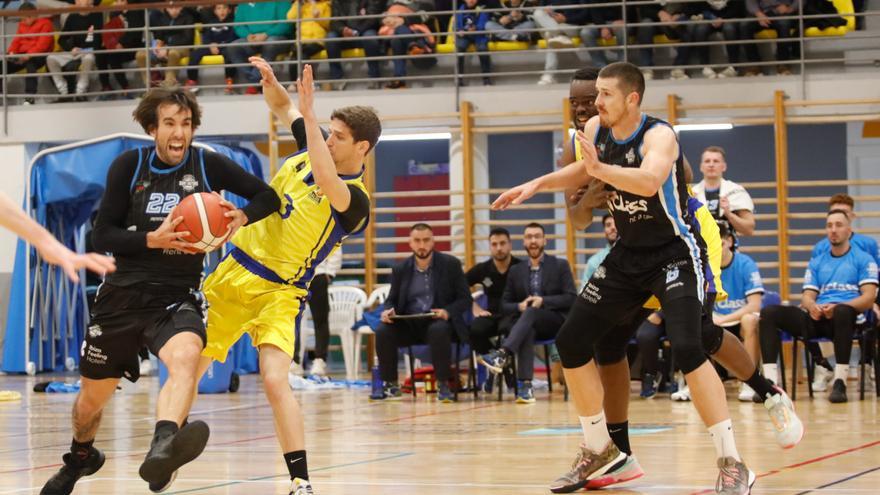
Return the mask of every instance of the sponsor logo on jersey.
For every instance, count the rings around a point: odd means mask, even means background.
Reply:
[[[622,195],[618,194],[615,199],[609,200],[609,204],[611,209],[624,212],[630,215],[633,215],[642,212],[648,212],[648,207],[647,200],[643,199],[632,201],[625,200]]]
[[[599,265],[596,269],[593,274],[593,278],[600,279],[604,279],[606,276],[606,269],[603,265]]]
[[[487,277],[486,276],[482,282],[483,287],[487,289],[491,287],[493,284],[491,278]]]
[[[667,270],[666,281],[667,284],[671,283],[677,279],[678,279],[680,273],[678,268],[676,267],[671,269]]]
[[[96,338],[101,336],[102,334],[102,330],[100,326],[101,325],[95,324],[88,327],[88,333],[91,338]]]
[[[315,189],[309,193],[308,198],[312,201],[317,204],[319,204],[324,196],[324,195],[320,188]]]
[[[295,172],[300,172],[305,168],[306,164],[305,162],[300,162],[295,168]]]
[[[149,180],[143,180],[138,182],[137,182],[135,186],[135,192],[142,192],[152,184]]]
[[[625,158],[627,162],[627,163],[631,165],[635,163],[635,159],[636,159],[634,150],[632,148],[626,153]]]
[[[198,182],[192,174],[186,174],[181,181],[178,182],[178,184],[185,192],[190,193],[194,191],[199,184]]]

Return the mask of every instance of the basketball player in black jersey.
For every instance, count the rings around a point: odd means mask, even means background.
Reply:
[[[720,471],[715,492],[729,495],[749,493],[756,476],[741,461],[735,445],[723,385],[703,352],[700,333],[705,281],[698,242],[690,229],[683,161],[675,133],[667,123],[641,113],[640,106],[644,91],[644,79],[638,67],[627,63],[614,63],[601,70],[597,83],[599,116],[590,120],[577,138],[584,155],[581,166],[567,167],[507,191],[492,204],[497,210],[524,201],[538,191],[588,183],[594,178],[606,183],[617,196],[609,205],[618,227],[619,240],[584,289],[557,337],[558,350],[584,433],[585,441],[571,470],[550,485],[551,491],[559,493],[578,490],[597,478],[624,465],[626,458],[610,439],[603,410],[603,390],[594,358],[594,346],[604,335],[639,309],[650,295],[656,295],[664,309],[673,350],[689,384],[695,404],[715,443]]]
[[[179,467],[199,456],[210,434],[207,425],[201,421],[185,422],[195,388],[197,366],[206,338],[203,307],[199,293],[204,255],[195,253],[189,244],[180,240],[189,233],[173,231],[183,218],[172,218],[170,213],[182,198],[193,193],[226,190],[250,200],[247,206],[227,212],[231,232],[248,223],[259,220],[278,210],[281,202],[271,188],[223,155],[192,146],[192,137],[201,120],[201,110],[192,92],[176,87],[160,87],[147,92],[134,112],[134,118],[155,140],[155,146],[127,150],[117,157],[110,167],[93,234],[94,248],[115,254],[119,268],[100,286],[81,352],[82,385],[73,407],[73,439],[70,451],[63,456],[64,465],[44,486],[40,495],[70,495],[78,478],[95,473],[104,464],[104,454],[93,445],[103,409],[123,376],[133,382],[139,378],[139,348],[146,345],[168,367],[168,379],[158,395],[156,427],[151,446],[139,472],[153,493],[163,491],[171,484]]]

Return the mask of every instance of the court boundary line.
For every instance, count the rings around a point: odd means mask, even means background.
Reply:
[[[826,484],[820,486],[813,489],[808,490],[797,493],[796,495],[805,495],[813,492],[819,490],[823,490],[828,487],[843,483],[870,473],[880,470],[880,466],[876,466],[876,467],[857,473]]]

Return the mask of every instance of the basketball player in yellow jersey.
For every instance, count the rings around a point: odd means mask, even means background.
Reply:
[[[205,282],[204,291],[209,304],[206,345],[200,369],[205,370],[212,360],[224,361],[231,346],[246,332],[259,350],[260,371],[268,400],[273,410],[276,431],[292,481],[289,495],[308,495],[313,493],[308,474],[302,414],[288,383],[288,369],[294,353],[295,334],[308,296],[308,288],[316,267],[347,237],[361,232],[368,222],[370,202],[363,180],[364,158],[380,138],[381,124],[374,110],[368,107],[355,106],[338,109],[332,113],[329,136],[319,126],[313,107],[314,95],[312,69],[307,64],[298,83],[299,110],[293,105],[287,92],[277,80],[269,64],[257,56],[249,60],[261,73],[264,99],[275,116],[291,129],[300,150],[286,160],[270,184],[281,199],[281,210],[260,222],[242,227],[231,240],[235,246]]]

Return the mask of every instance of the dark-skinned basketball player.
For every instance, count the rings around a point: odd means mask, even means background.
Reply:
[[[158,396],[156,425],[149,452],[138,472],[153,492],[167,490],[181,466],[199,456],[209,437],[209,427],[202,421],[185,422],[193,394],[200,354],[206,342],[203,305],[199,294],[204,255],[193,250],[192,246],[182,240],[189,232],[174,232],[182,217],[172,218],[171,211],[183,197],[193,193],[226,190],[250,200],[246,206],[237,210],[228,202],[229,236],[242,226],[260,220],[278,209],[281,201],[268,185],[221,154],[192,147],[193,134],[201,122],[201,110],[192,92],[176,87],[157,87],[146,94],[133,113],[135,119],[155,140],[155,146],[124,151],[111,163],[93,234],[95,250],[114,253],[119,268],[100,285],[80,356],[81,389],[75,401],[72,415],[73,441],[60,470],[47,481],[40,495],[70,495],[78,478],[96,473],[105,462],[104,454],[93,445],[103,410],[122,376],[133,382],[139,378],[139,349],[145,345],[168,367],[169,375]]]

